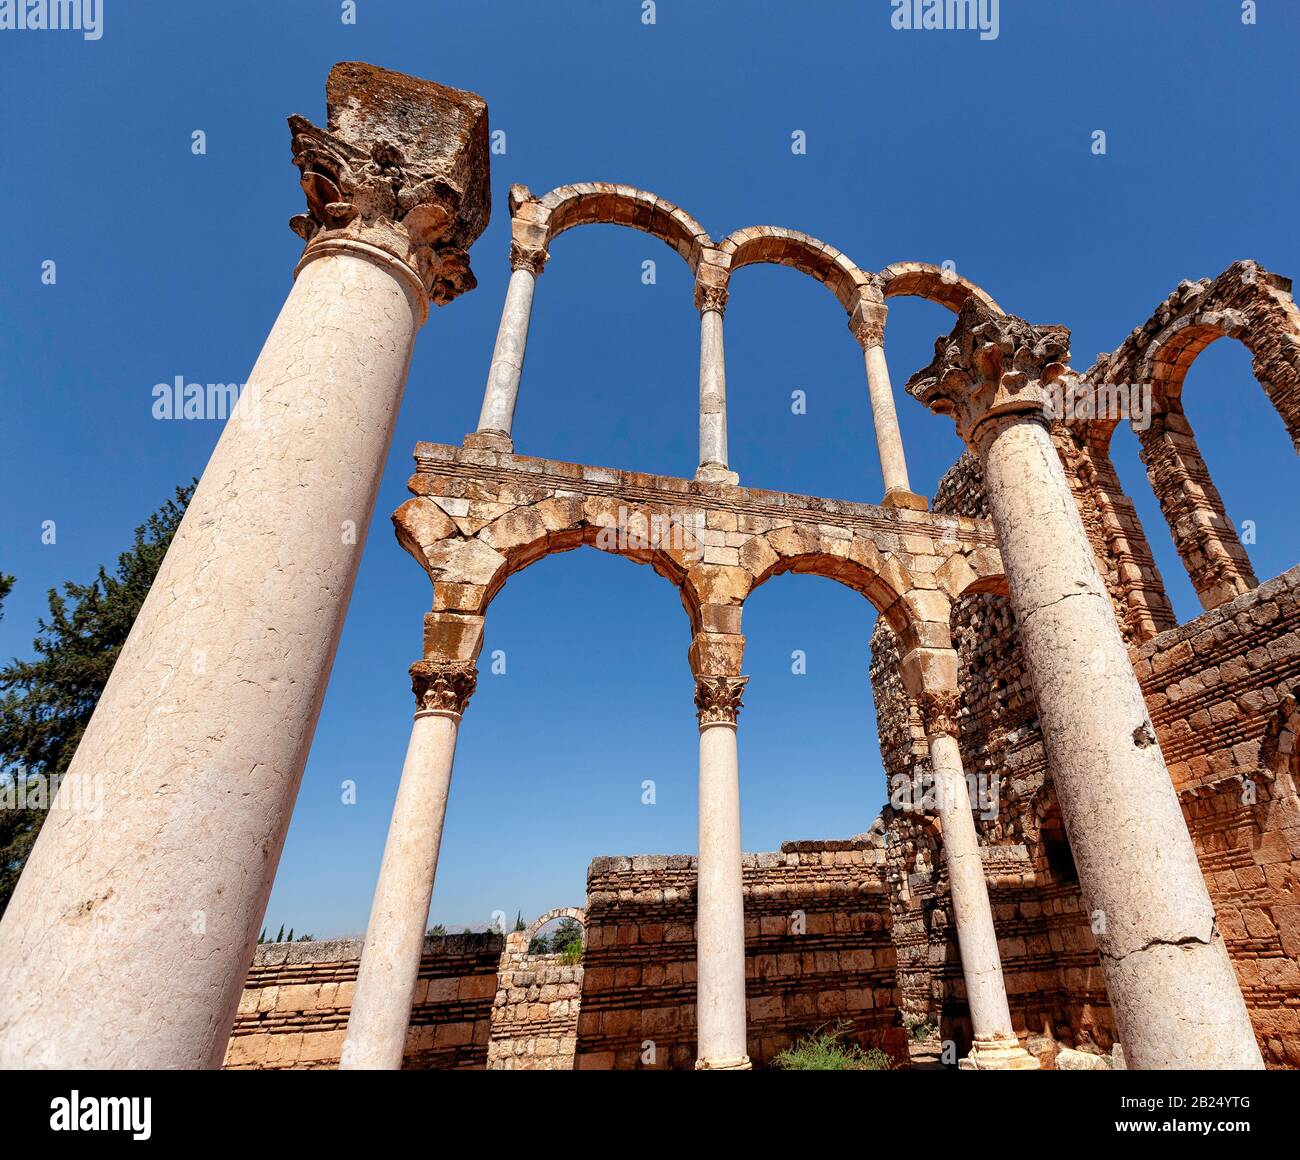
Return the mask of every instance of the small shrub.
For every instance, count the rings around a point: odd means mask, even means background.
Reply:
[[[852,1029],[852,1024],[845,1022],[832,1027],[824,1027],[799,1040],[774,1058],[773,1067],[783,1070],[889,1070],[891,1066],[888,1056],[878,1048],[864,1049],[857,1044],[844,1042],[844,1038]]]
[[[572,942],[558,950],[560,966],[575,966],[581,963],[583,954],[583,945],[580,939]]]

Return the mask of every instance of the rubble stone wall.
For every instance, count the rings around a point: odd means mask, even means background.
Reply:
[[[535,927],[507,935],[498,975],[498,988],[493,1007],[487,1065],[489,1070],[569,1070],[573,1069],[585,968],[581,964],[565,965],[558,954],[529,954],[529,946]],[[580,921],[581,910],[561,912]]]

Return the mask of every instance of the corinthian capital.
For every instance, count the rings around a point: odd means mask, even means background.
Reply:
[[[742,706],[742,696],[748,677],[698,676],[696,680],[695,702],[700,726],[715,724],[736,724]]]
[[[955,738],[958,736],[957,717],[960,705],[959,695],[956,691],[947,690],[938,692],[930,691],[922,693],[921,706],[927,736],[946,734]]]
[[[473,661],[420,661],[411,666],[412,687],[419,711],[435,711],[459,715],[463,713],[476,687],[477,671]]]
[[[549,256],[548,250],[541,248],[529,247],[513,240],[510,249],[510,264],[512,270],[526,269],[536,277],[542,273]]]
[[[725,285],[708,285],[697,282],[695,289],[695,305],[699,312],[715,311],[724,315],[728,303],[729,291]]]
[[[1062,326],[1034,326],[1017,317],[1000,314],[971,294],[962,307],[952,332],[936,341],[934,361],[909,379],[906,390],[937,414],[952,415],[963,440],[974,450],[978,450],[976,433],[989,419],[1016,414],[1044,413],[1045,388],[1068,371],[1069,330]]]
[[[855,337],[864,350],[874,347],[883,346],[885,326],[888,314],[888,307],[882,302],[876,302],[864,298],[857,303],[849,321],[849,326]]]
[[[486,104],[476,95],[359,63],[336,64],[327,81],[327,129],[322,130],[298,114],[290,117],[294,163],[300,170],[308,211],[291,219],[291,227],[311,246],[333,240],[362,242],[381,249],[412,270],[434,304],[443,305],[476,285],[469,263],[468,248],[486,226],[490,212]]]

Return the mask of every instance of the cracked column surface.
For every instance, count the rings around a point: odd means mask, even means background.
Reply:
[[[965,773],[957,739],[958,693],[953,689],[923,693],[922,702],[935,784],[936,805],[942,824],[942,850],[947,870],[974,1042],[970,1056],[959,1062],[963,1070],[1034,1070],[1040,1063],[1021,1047],[1012,1026],[994,922]],[[949,663],[955,676],[956,654],[948,651],[938,658]]]
[[[699,844],[697,870],[697,1070],[745,1070],[752,1067],[747,1051],[742,853],[737,738],[737,721],[746,677],[702,674],[697,671],[696,692],[700,742],[699,798]],[[699,633],[691,651],[697,668],[712,668],[708,661],[731,653],[738,673],[743,638]]]
[[[418,703],[381,865],[340,1060],[340,1070],[397,1070],[401,1067],[427,925],[450,786],[459,722],[476,684],[474,661],[423,661],[410,670]]]
[[[1068,333],[1063,327],[1037,327],[995,312],[972,297],[963,307],[953,333],[936,343],[936,359],[909,382],[908,390],[933,409],[955,417],[960,435],[981,456],[987,493],[1022,645],[1035,693],[1049,763],[1101,957],[1110,1000],[1129,1066],[1140,1069],[1260,1069],[1262,1060],[1191,840],[1107,593],[1043,416],[1044,387],[1068,375]]]
[[[487,109],[479,97],[364,65],[344,64],[332,69],[327,86],[328,132],[296,116],[289,121],[309,211],[290,223],[308,242],[297,277],[199,484],[72,762],[70,777],[100,780],[102,810],[51,810],[0,929],[0,1068],[192,1068],[220,1066],[278,862],[382,474],[415,338],[430,299],[442,304],[473,285],[465,250],[487,223]]]

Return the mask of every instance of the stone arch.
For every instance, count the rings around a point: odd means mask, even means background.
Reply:
[[[900,296],[920,297],[945,307],[957,314],[965,302],[972,295],[999,314],[1005,313],[992,297],[975,283],[951,271],[926,263],[909,261],[894,263],[884,268],[875,278],[885,298]]]
[[[585,947],[587,932],[587,919],[585,909],[569,907],[559,907],[546,912],[529,924],[523,933],[523,946],[528,946],[535,935],[545,926],[553,921],[566,918],[570,919],[578,923],[582,929],[583,943]]]
[[[830,536],[814,527],[789,525],[752,538],[740,551],[741,563],[753,577],[750,593],[777,575],[789,572],[812,574],[834,580],[863,594],[904,640],[912,638],[913,610],[905,598],[914,588],[911,575],[900,561],[879,549],[871,539],[860,535]]]
[[[718,245],[716,262],[725,270],[725,279],[744,266],[766,263],[787,266],[813,277],[829,289],[850,315],[872,279],[842,252],[805,233],[776,226],[754,226],[734,231]]]
[[[658,238],[677,252],[694,273],[704,250],[713,247],[709,236],[700,223],[682,209],[650,192],[627,185],[603,182],[563,185],[538,198],[523,186],[513,186],[511,192],[513,238],[516,243],[546,251],[553,239],[567,230],[589,224],[615,224],[629,227]]]
[[[1296,448],[1300,451],[1300,315],[1291,296],[1291,282],[1250,262],[1236,262],[1216,278],[1183,283],[1114,352],[1100,357],[1084,378],[1096,393],[1121,386],[1151,387],[1151,423],[1137,434],[1143,463],[1178,550],[1204,608],[1213,609],[1258,585],[1252,566],[1211,477],[1183,409],[1182,390],[1189,367],[1208,346],[1222,338],[1234,338],[1250,350],[1254,374],[1279,413]],[[1090,441],[1107,446],[1119,421],[1116,415],[1095,419],[1089,426]]]
[[[699,604],[687,582],[693,548],[685,536],[677,547],[672,542],[674,512],[653,509],[621,510],[617,500],[588,496],[554,497],[516,506],[501,504],[484,505],[489,515],[454,515],[433,498],[418,496],[402,505],[392,516],[399,543],[419,562],[434,583],[435,609],[450,607],[462,614],[482,616],[510,577],[546,556],[587,546],[648,565],[677,588],[694,632],[699,626]],[[665,546],[655,546],[650,520],[661,514],[669,533]]]

